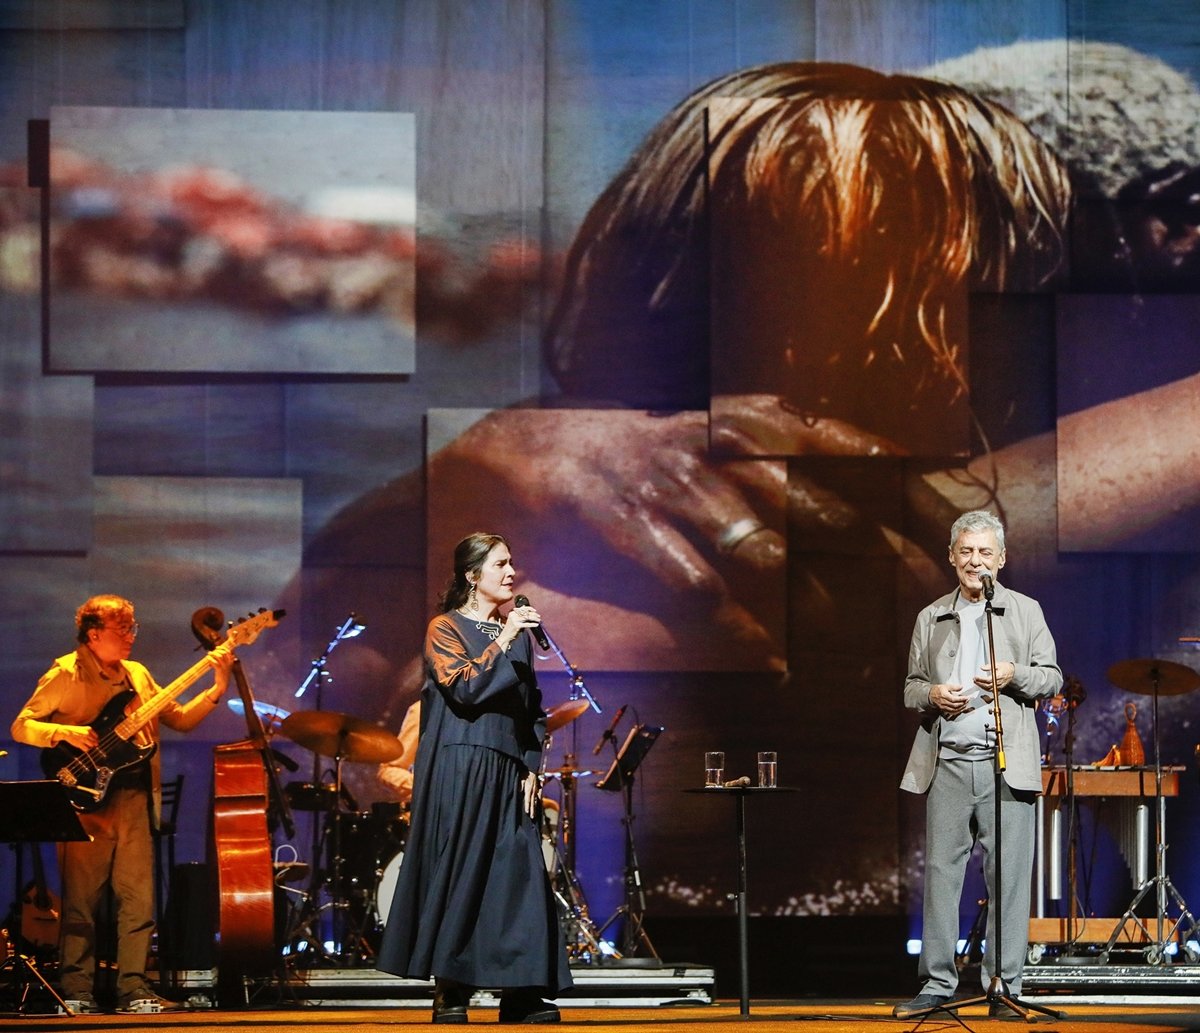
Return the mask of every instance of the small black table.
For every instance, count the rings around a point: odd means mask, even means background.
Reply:
[[[747,863],[745,802],[747,797],[799,792],[795,787],[771,787],[743,786],[739,787],[708,787],[683,790],[688,793],[701,794],[713,797],[734,797],[736,801],[736,829],[738,856],[737,910],[740,978],[740,1014],[744,1017],[749,1016],[749,959],[747,893]]]

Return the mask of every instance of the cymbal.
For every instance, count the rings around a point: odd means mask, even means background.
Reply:
[[[387,730],[364,720],[338,712],[310,711],[292,714],[283,721],[280,730],[290,740],[322,756],[339,757],[344,761],[355,763],[381,763],[393,760],[400,756],[403,748],[398,738]]]
[[[255,700],[253,709],[266,724],[281,722],[290,716],[290,712],[280,707],[260,701]],[[227,705],[232,712],[241,716],[245,716],[245,705],[241,698],[234,698],[229,700]]]
[[[547,712],[547,732],[553,732],[576,719],[587,710],[589,705],[586,699],[569,700],[551,707]]]
[[[1159,696],[1185,694],[1200,687],[1200,673],[1185,665],[1165,660],[1149,658],[1125,660],[1115,663],[1107,671],[1108,680],[1117,687],[1129,692],[1153,696],[1156,686]]]

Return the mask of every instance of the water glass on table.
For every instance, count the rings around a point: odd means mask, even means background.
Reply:
[[[760,788],[777,788],[777,751],[760,751],[757,755],[757,783]]]
[[[720,751],[705,752],[705,787],[721,787],[724,779],[725,754]]]

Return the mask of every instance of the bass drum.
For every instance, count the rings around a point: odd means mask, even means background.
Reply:
[[[389,916],[399,874],[404,857],[404,852],[401,848],[386,862],[377,881],[375,893],[375,916],[378,924],[381,928],[386,922]]]

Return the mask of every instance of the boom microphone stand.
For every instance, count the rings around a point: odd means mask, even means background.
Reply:
[[[1030,1011],[1056,1018],[1065,1018],[1065,1013],[1023,1001],[1019,1002],[1013,997],[1003,976],[1003,961],[1002,828],[1001,799],[1003,773],[1006,768],[1000,694],[997,686],[993,626],[993,610],[994,580],[989,574],[981,577],[984,587],[988,658],[991,674],[992,710],[995,726],[996,743],[993,751],[994,805],[995,838],[992,860],[993,876],[991,892],[995,939],[993,956],[995,973],[985,994],[948,1002],[922,1014],[921,1021],[934,1012],[945,1011],[952,1014],[961,1008],[987,1002],[990,1008],[1000,1003],[1018,1017],[1030,1021]],[[955,1013],[954,1018],[963,1024]]]

